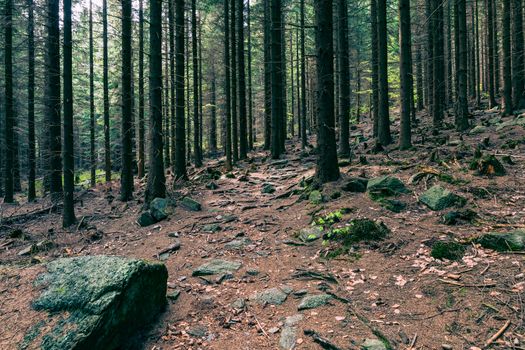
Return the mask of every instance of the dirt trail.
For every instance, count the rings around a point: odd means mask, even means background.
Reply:
[[[85,195],[77,212],[82,224],[72,233],[61,230],[58,212],[24,223],[21,227],[34,242],[46,236],[58,246],[31,258],[16,255],[27,243],[18,239],[3,238],[1,255],[6,269],[14,265],[42,262],[61,256],[109,254],[152,259],[159,258],[158,253],[178,240],[181,244],[180,249],[162,257],[169,271],[168,294],[181,291],[154,328],[142,336],[148,349],[278,349],[280,341],[295,340],[295,349],[319,349],[312,336],[304,333],[309,329],[342,349],[359,349],[364,339],[382,336],[396,349],[438,349],[448,344],[454,349],[479,348],[509,320],[512,324],[495,347],[508,348],[509,344],[525,344],[523,295],[523,255],[499,254],[472,245],[460,262],[443,262],[430,257],[430,242],[445,237],[464,239],[496,227],[500,224],[516,227],[523,223],[525,195],[524,163],[519,159],[506,177],[495,179],[473,178],[472,174],[456,169],[450,171],[471,185],[446,185],[461,192],[485,221],[492,220],[493,228],[486,225],[445,226],[440,222],[438,213],[430,211],[417,202],[418,195],[437,180],[430,180],[409,186],[413,192],[400,197],[408,206],[400,213],[389,212],[364,194],[341,191],[341,187],[351,175],[371,177],[391,173],[408,184],[409,178],[417,172],[415,165],[429,156],[423,152],[413,153],[391,152],[387,163],[384,156],[368,156],[371,165],[354,164],[342,168],[343,175],[341,181],[324,186],[323,193],[329,198],[335,192],[341,192],[339,197],[317,205],[293,195],[281,196],[296,188],[301,179],[314,175],[315,156],[302,157],[296,145],[287,145],[291,150],[285,160],[273,162],[262,152],[253,154],[250,162],[240,163],[234,172],[235,178],[224,176],[214,182],[219,186],[212,190],[206,188],[205,170],[193,176],[191,185],[181,189],[173,195],[187,195],[202,203],[203,211],[193,212],[178,206],[168,219],[150,227],[140,228],[135,221],[141,209],[140,200],[123,205],[110,193],[117,193],[117,183],[111,188],[101,185]],[[392,232],[384,241],[354,245],[351,253],[332,259],[324,259],[327,249],[320,240],[301,245],[290,245],[298,231],[310,225],[312,218],[342,208],[351,208],[344,220],[363,217],[383,221]],[[242,263],[241,269],[232,273],[192,278],[192,270],[213,259]],[[305,295],[329,294],[333,297],[324,306],[298,312],[298,306]],[[6,296],[5,303],[16,296],[17,281],[4,272],[0,276],[0,295]],[[285,298],[282,304],[260,303],[252,297],[265,289]],[[335,281],[293,277],[299,269],[334,277]],[[469,190],[474,187],[488,189],[492,195],[484,199],[476,198]],[[262,188],[269,184],[275,188],[275,193],[263,194]],[[144,184],[138,183],[136,198],[141,198]],[[23,209],[30,211],[46,205],[40,203]],[[208,163],[207,167],[221,169],[217,163]]]

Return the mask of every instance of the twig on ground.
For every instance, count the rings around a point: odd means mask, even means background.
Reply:
[[[485,344],[485,348],[489,346],[500,337],[501,337],[506,330],[507,330],[511,323],[511,321],[509,320],[507,320],[503,327],[501,327],[490,339],[489,338]]]

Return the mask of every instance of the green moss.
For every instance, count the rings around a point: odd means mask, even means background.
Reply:
[[[459,260],[462,258],[466,250],[466,247],[458,243],[450,241],[448,242],[439,241],[434,243],[432,247],[431,256],[436,259]]]
[[[340,241],[345,245],[349,245],[356,242],[363,241],[369,241],[380,240],[388,236],[389,230],[383,222],[377,223],[369,219],[364,219],[355,219],[351,220],[348,226],[332,229],[326,234],[326,238],[330,240]]]

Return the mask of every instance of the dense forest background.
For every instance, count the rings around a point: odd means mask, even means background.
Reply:
[[[341,158],[352,156],[350,126],[366,120],[373,124],[372,135],[379,150],[395,141],[403,150],[412,146],[411,123],[432,119],[433,132],[452,127],[462,131],[469,129],[469,106],[503,107],[507,115],[523,106],[523,5],[521,0],[427,1],[235,1],[76,1],[59,5],[57,0],[16,2],[6,0],[3,5],[3,29],[5,42],[2,49],[2,101],[0,105],[2,136],[2,189],[8,202],[13,201],[13,192],[28,192],[29,201],[46,193],[62,193],[62,165],[65,174],[74,172],[74,184],[87,186],[121,177],[123,201],[132,197],[133,176],[142,177],[153,170],[149,199],[165,193],[163,171],[168,168],[177,178],[186,177],[186,161],[200,167],[203,157],[225,156],[229,168],[256,146],[271,150],[273,159],[284,153],[284,139],[297,137],[306,148],[309,135],[317,134],[320,180],[338,179],[335,149]],[[400,118],[399,140],[392,140],[390,123]]]

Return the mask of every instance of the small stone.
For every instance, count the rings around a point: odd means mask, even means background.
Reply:
[[[192,276],[204,276],[211,275],[228,273],[232,273],[240,269],[242,263],[238,262],[234,262],[218,259],[209,261],[208,263],[202,265],[196,269],[192,272]]]
[[[259,275],[260,271],[256,269],[248,269],[246,272],[247,274],[251,276],[255,276]]]
[[[253,295],[249,298],[261,304],[280,305],[284,303],[290,293],[287,293],[280,288],[272,288],[264,290]]]
[[[323,235],[323,231],[321,227],[317,226],[309,226],[311,227],[304,228],[300,230],[298,237],[301,240],[305,242],[311,242],[320,239]]]
[[[453,349],[452,345],[446,344],[442,344],[441,346],[443,350],[453,350]]]
[[[377,339],[365,339],[364,343],[360,347],[364,350],[387,350],[387,349],[384,343],[381,341]]]
[[[312,295],[304,297],[301,301],[298,307],[299,311],[303,310],[316,308],[325,305],[329,303],[329,302],[332,298],[333,297],[327,294],[319,294],[317,295]]]
[[[168,237],[173,238],[179,238],[179,233],[177,232],[171,232],[167,234]]]
[[[274,334],[278,332],[279,332],[280,329],[277,327],[273,327],[269,329],[268,332],[270,334]]]
[[[221,226],[219,224],[213,223],[215,224],[208,224],[203,226],[202,231],[208,233],[215,233],[221,230]]]
[[[232,250],[241,250],[245,248],[247,246],[253,243],[249,238],[240,238],[242,239],[237,239],[227,243],[224,246],[225,249]]]
[[[244,309],[246,305],[246,302],[244,298],[237,298],[231,305],[231,307],[235,309],[240,310]]]
[[[297,297],[301,297],[307,294],[308,292],[308,290],[304,289],[300,289],[302,290],[298,290],[294,292],[293,291],[293,295]]]
[[[197,338],[202,338],[206,336],[208,330],[207,329],[205,326],[198,326],[191,328],[186,332],[190,335]]]
[[[167,294],[167,298],[172,301],[176,301],[179,297],[181,293],[179,290],[175,290]]]
[[[193,199],[189,197],[184,197],[181,202],[181,205],[191,211],[200,211],[202,210],[202,206],[200,203]]]

